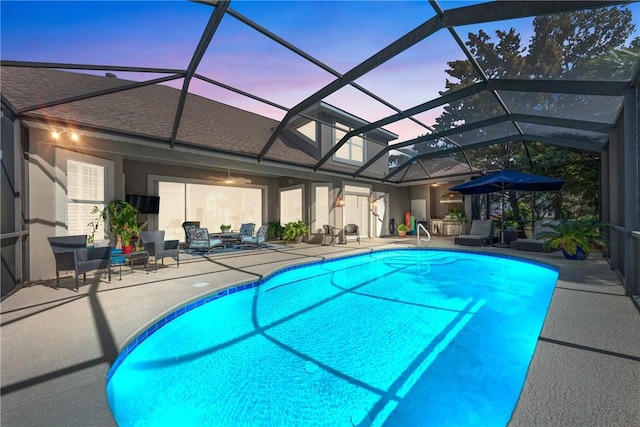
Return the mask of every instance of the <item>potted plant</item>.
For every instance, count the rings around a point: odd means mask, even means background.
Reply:
[[[407,228],[405,224],[403,223],[401,224],[399,224],[397,228],[399,238],[400,237],[404,237],[406,236]]]
[[[221,227],[220,228],[222,233],[228,233],[231,229],[231,225],[229,224],[223,224],[219,226]]]
[[[280,223],[279,221],[270,221],[272,222],[268,222],[267,227],[268,225],[267,232],[267,238],[271,240],[276,240],[280,238],[282,234],[283,230],[283,228]]]
[[[567,259],[582,260],[586,259],[591,252],[597,247],[606,249],[606,243],[600,231],[602,224],[593,219],[578,219],[574,220],[561,220],[556,224],[546,224],[552,231],[542,233],[536,238],[543,239],[548,239],[544,248],[558,249],[562,249],[564,255]]]
[[[509,220],[505,221],[505,228],[508,230],[516,230],[518,226],[518,222],[514,220]]]
[[[282,236],[283,240],[288,241],[295,241],[300,242],[305,235],[308,234],[308,227],[303,221],[297,220],[299,221],[290,222],[284,225]]]
[[[132,253],[131,241],[134,236],[139,236],[140,232],[147,226],[147,222],[139,224],[137,219],[139,211],[136,207],[124,201],[118,200],[114,200],[108,204],[107,208],[103,214],[104,221],[108,212],[109,219],[109,229],[120,241],[124,253]]]
[[[452,207],[445,216],[445,220],[451,221],[455,223],[451,230],[453,235],[461,235],[466,227],[466,225],[469,221],[467,215],[465,211],[456,207]]]

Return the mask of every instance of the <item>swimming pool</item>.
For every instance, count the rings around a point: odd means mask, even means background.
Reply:
[[[124,350],[110,371],[107,384],[108,401],[119,425],[208,425],[213,426],[306,425],[506,425],[517,402],[558,275],[557,269],[538,264],[459,251],[405,249],[380,251],[283,270],[261,281],[228,290],[190,304],[158,321]]]

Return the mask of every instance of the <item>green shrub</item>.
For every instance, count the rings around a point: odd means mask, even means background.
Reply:
[[[304,222],[299,220],[299,221],[290,222],[284,225],[284,230],[283,228],[282,236],[283,240],[288,241],[295,241],[298,237],[302,237],[308,234],[308,226]]]
[[[549,239],[545,246],[554,249],[562,249],[570,255],[576,255],[578,246],[588,255],[597,247],[606,249],[606,243],[600,231],[602,224],[593,219],[577,219],[575,220],[561,220],[556,224],[546,224],[552,231],[541,233],[538,238],[545,239]]]

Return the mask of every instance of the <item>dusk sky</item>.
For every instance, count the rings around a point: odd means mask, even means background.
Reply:
[[[185,1],[70,1],[11,1],[1,0],[1,59],[13,60],[170,68],[183,69],[187,67],[211,13],[212,7]],[[336,2],[286,1],[235,1],[230,7],[339,72],[344,73],[433,16],[435,12],[426,1],[340,1]],[[223,19],[198,69],[198,73],[290,108],[336,78],[228,15]],[[399,55],[356,82],[402,110],[438,97],[445,86],[447,61],[465,58],[448,31],[442,30]],[[378,120],[395,112],[348,85],[324,100],[368,121]],[[194,79],[189,90],[212,99],[265,115],[280,120],[285,112]],[[468,32],[476,32],[481,28],[492,35],[496,29],[507,30],[513,26],[521,33],[524,46],[531,37],[531,18],[457,28],[459,35],[466,41]],[[425,129],[405,120],[385,127],[399,135],[397,143],[427,133]],[[443,1],[439,3],[444,10],[480,2]],[[433,110],[417,117],[431,126],[441,110]],[[159,77],[148,73],[142,76],[117,71],[118,77],[135,80]],[[630,6],[636,16],[640,15],[639,3]],[[170,84],[181,88],[182,79]]]

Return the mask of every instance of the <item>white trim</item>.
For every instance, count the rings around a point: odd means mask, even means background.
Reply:
[[[316,189],[320,187],[327,188],[328,192],[327,198],[328,196],[327,204],[328,202],[327,217],[327,224],[332,225],[331,221],[334,203],[333,193],[333,183],[329,182],[311,182],[311,205],[309,221],[309,228],[311,233],[316,233],[319,225],[321,228],[323,224],[317,224],[317,208]],[[312,226],[316,223],[314,229]]]
[[[67,235],[68,226],[67,221],[67,161],[70,160],[104,167],[104,192],[105,204],[115,199],[115,161],[63,149],[57,146],[54,151],[55,177],[55,188],[54,192],[55,200],[55,216],[56,220],[55,231],[55,236],[63,236]]]
[[[305,214],[305,184],[298,184],[290,186],[282,187],[278,188],[278,203],[279,217],[278,219],[283,226],[286,223],[282,221],[282,212],[281,205],[282,201],[281,199],[281,195],[283,191],[288,191],[300,189],[301,191],[301,210],[300,214],[301,214],[300,220],[306,223]]]

